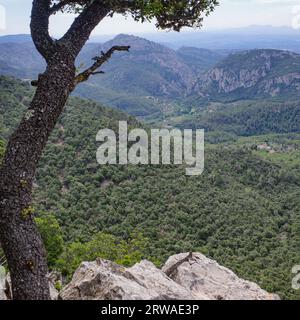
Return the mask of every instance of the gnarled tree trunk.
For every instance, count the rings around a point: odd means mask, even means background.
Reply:
[[[93,30],[97,25],[109,12],[108,8],[103,8],[102,1],[89,1],[64,36],[59,40],[52,39],[49,34],[49,17],[71,1],[62,1],[54,6],[51,0],[33,0],[31,19],[31,34],[36,47],[47,63],[47,70],[40,75],[38,81],[33,82],[37,87],[35,95],[29,108],[23,117],[20,124],[9,140],[0,170],[0,241],[7,259],[9,269],[11,274],[13,298],[21,300],[46,300],[50,298],[48,281],[46,277],[47,271],[46,255],[41,238],[34,221],[34,211],[31,205],[32,186],[37,166],[50,134],[54,128],[70,94],[78,83],[87,80],[111,55],[118,47],[111,50],[107,53],[95,58],[95,64],[82,73],[76,76],[75,60]],[[122,46],[119,50],[125,50]]]
[[[50,299],[48,282],[46,278],[47,268],[44,248],[39,234],[33,219],[33,209],[30,204],[31,198],[32,185],[37,165],[50,134],[54,127],[72,89],[75,73],[74,62],[67,57],[61,57],[49,64],[45,73],[39,77],[38,88],[29,109],[25,114],[19,126],[10,138],[3,163],[0,172],[0,240],[7,259],[12,281],[13,299],[37,299],[41,300]]]

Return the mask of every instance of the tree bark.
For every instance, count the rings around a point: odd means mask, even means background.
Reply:
[[[88,39],[92,31],[103,18],[108,14],[109,10],[102,7],[102,1],[93,1],[88,5],[84,9],[74,21],[67,33],[59,40],[52,39],[49,34],[49,18],[53,11],[50,0],[33,0],[31,19],[31,35],[37,49],[47,62],[47,69],[39,78],[37,82],[37,90],[29,108],[23,117],[18,127],[9,140],[0,170],[0,241],[7,259],[9,269],[11,274],[13,299],[22,300],[50,300],[49,287],[47,276],[47,263],[45,250],[40,236],[34,221],[34,209],[30,206],[31,202],[32,187],[37,165],[51,133],[54,128],[70,94],[76,86],[76,77],[75,60],[78,54]]]
[[[74,85],[75,69],[73,59],[67,56],[58,56],[49,63],[46,72],[39,77],[37,90],[30,107],[24,115],[20,125],[10,138],[0,172],[0,240],[7,259],[12,281],[13,298],[20,300],[46,300],[50,298],[48,281],[46,277],[47,267],[44,248],[38,231],[33,219],[34,209],[30,207],[32,186],[37,165],[43,150]]]

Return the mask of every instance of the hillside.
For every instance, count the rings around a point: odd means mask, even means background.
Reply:
[[[193,108],[185,110],[181,116],[168,117],[168,123],[175,126],[183,128],[204,128],[207,133],[207,137],[211,143],[212,141],[220,142],[229,138],[233,139],[239,136],[250,136],[274,133],[300,133],[300,101],[291,99],[284,102],[276,99],[262,99],[260,100],[247,100],[228,103],[218,103],[212,102],[205,106],[199,106],[197,102],[193,102]]]
[[[107,50],[114,45],[131,45],[131,53],[117,53],[103,69],[108,73],[100,77],[95,77],[89,85],[117,91],[121,90],[128,93],[133,89],[135,95],[143,95],[168,96],[173,95],[178,96],[190,89],[192,80],[192,72],[188,66],[182,61],[175,51],[167,48],[159,44],[137,37],[122,34],[103,44],[91,43],[87,44],[83,51],[80,55],[77,62],[80,68],[90,65],[93,57],[101,54],[101,51]],[[19,43],[9,42],[0,44],[0,61],[2,66],[0,70],[2,74],[13,76],[20,78],[35,78],[39,72],[41,72],[45,66],[41,57],[36,50],[31,42]],[[201,63],[205,64],[205,60]],[[144,73],[140,72],[144,69]]]
[[[163,113],[165,109],[169,109],[174,107],[167,100],[174,100],[185,95],[191,90],[193,82],[194,76],[192,69],[178,56],[176,52],[161,45],[138,37],[123,35],[119,35],[112,40],[102,45],[95,47],[87,53],[82,54],[78,60],[79,66],[82,62],[85,66],[91,63],[90,58],[96,56],[102,51],[108,50],[112,45],[131,45],[130,53],[116,53],[108,63],[103,67],[104,75],[98,76],[93,78],[87,83],[83,84],[78,88],[76,93],[85,98],[89,98],[118,108],[136,116],[159,115]]]
[[[220,62],[203,75],[200,76],[194,89],[195,93],[201,96],[208,97],[214,100],[225,100],[254,99],[279,96],[282,97],[286,95],[290,98],[294,95],[299,96],[300,78],[300,55],[288,51],[270,50],[253,50],[232,54]]]
[[[135,90],[135,94],[144,94],[159,96],[181,96],[183,92],[188,92],[191,88],[191,84],[193,77],[191,70],[181,60],[174,51],[154,42],[149,41],[142,38],[131,36],[121,34],[97,49],[93,52],[98,55],[101,50],[105,51],[115,45],[131,45],[130,53],[119,53],[105,66],[104,70],[108,73],[96,81],[100,85],[112,87],[116,90],[123,90],[128,91],[131,89]]]
[[[3,75],[13,76],[17,78],[24,79],[36,79],[37,75],[44,70],[45,64],[41,56],[37,51],[34,46],[32,42],[22,42],[18,43],[12,42],[7,42],[1,43],[0,41],[0,74]]]
[[[92,58],[114,45],[132,45],[129,53],[116,53],[109,62],[102,67],[105,74],[92,77],[88,82],[80,85],[76,90],[75,95],[94,100],[126,112],[137,117],[152,121],[164,120],[170,116],[182,115],[194,108],[199,112],[212,102],[229,103],[244,100],[276,99],[283,101],[299,100],[300,74],[300,55],[287,51],[262,49],[231,53],[190,47],[183,47],[177,50],[173,50],[162,45],[139,37],[122,34],[103,44],[90,42],[86,46],[77,60],[78,71],[84,69],[92,63]],[[12,76],[23,79],[36,79],[38,74],[43,71],[45,65],[31,42],[0,43],[0,74]]]
[[[69,260],[54,262],[67,273],[74,270],[84,250],[95,244],[94,235],[98,232],[105,232],[111,234],[119,239],[128,240],[133,231],[141,232],[149,240],[143,250],[143,257],[147,257],[159,264],[172,254],[191,250],[201,252],[230,268],[241,277],[256,282],[267,291],[277,293],[284,298],[299,298],[299,294],[291,289],[292,267],[299,262],[300,228],[299,220],[300,214],[300,178],[297,170],[291,170],[285,163],[273,162],[263,157],[250,147],[239,145],[225,146],[207,146],[205,173],[199,177],[188,177],[184,175],[184,168],[171,166],[98,166],[95,157],[97,147],[95,136],[98,130],[105,127],[116,128],[118,119],[128,119],[126,115],[84,100],[71,98],[51,138],[39,167],[34,190],[34,205],[40,216],[44,212],[54,214],[62,228],[64,240],[68,248],[67,255]],[[5,140],[25,109],[32,94],[26,83],[1,77],[0,86],[0,135]],[[106,247],[100,252],[105,252],[120,240],[105,239]],[[131,125],[139,125],[134,118],[130,118]],[[109,249],[108,258],[114,253]]]
[[[81,85],[75,93],[85,98],[93,99],[120,109],[137,116],[143,116],[161,114],[163,110],[171,108],[170,104],[165,99],[180,97],[190,91],[194,78],[192,69],[184,62],[176,52],[161,45],[138,37],[124,35],[120,35],[104,44],[88,43],[77,60],[78,70],[85,68],[92,63],[92,58],[114,45],[131,45],[130,53],[116,53],[112,59],[104,67],[105,74],[93,77],[89,82]],[[0,43],[0,74],[12,76],[23,79],[36,79],[38,74],[45,68],[44,63],[31,42],[21,43],[11,42],[9,43]],[[205,66],[205,59],[201,62]]]
[[[192,69],[195,74],[203,73],[213,67],[228,55],[219,51],[215,51],[206,49],[191,47],[180,47],[176,52],[179,57]]]

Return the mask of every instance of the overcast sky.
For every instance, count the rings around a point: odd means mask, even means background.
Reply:
[[[220,0],[220,5],[211,16],[204,21],[204,30],[235,28],[254,25],[292,26],[292,22],[296,20],[300,21],[296,16],[300,16],[300,0]],[[29,19],[32,0],[0,0],[1,9],[0,12],[0,20],[2,20],[3,12],[2,6],[6,12],[6,28],[0,30],[0,34],[29,33]],[[108,18],[99,25],[93,34],[100,34],[104,35],[108,34],[129,33],[150,32],[154,32],[155,28],[153,24],[142,24],[136,23],[129,19],[126,20],[122,17],[117,16],[112,19]],[[51,20],[51,31],[52,35],[58,35],[62,33],[71,22],[74,17],[71,15],[58,15]],[[0,26],[4,24],[0,22]]]

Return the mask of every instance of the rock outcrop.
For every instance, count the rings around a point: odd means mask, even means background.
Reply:
[[[60,298],[64,300],[143,300],[194,299],[193,294],[187,289],[171,280],[165,273],[158,269],[149,261],[143,261],[130,268],[125,268],[106,260],[99,259],[94,262],[86,262],[82,263],[75,273],[71,282],[64,288],[60,294]]]
[[[9,273],[6,274],[4,267],[2,267],[0,271],[0,300],[11,300],[12,298],[12,297],[11,278]]]
[[[0,287],[0,301],[7,300],[7,297],[3,288],[4,287]]]
[[[204,295],[210,300],[279,300],[278,296],[274,294],[270,294],[260,288],[257,284],[241,279],[229,269],[221,266],[215,261],[212,260],[199,253],[192,253],[187,258],[187,254],[181,254],[170,257],[162,269],[162,271],[167,272],[172,280],[188,290],[193,294],[195,298],[201,300]]]
[[[49,287],[51,300],[57,300],[58,298],[59,293],[57,289],[56,290],[56,285],[58,282],[61,286],[62,281],[61,278],[61,274],[57,272],[52,272],[48,274]]]
[[[6,280],[5,271],[4,267],[0,266],[0,300],[7,300],[6,289]]]
[[[280,298],[276,295],[267,293],[254,283],[241,279],[230,270],[221,266],[216,262],[199,253],[183,254],[171,256],[161,270],[157,268],[150,262],[145,260],[137,264],[130,268],[124,268],[112,262],[100,259],[94,262],[86,262],[82,263],[75,273],[72,280],[60,293],[59,299],[66,300],[172,300],[178,299],[201,300],[276,300]]]
[[[262,49],[260,50],[253,50],[235,53],[221,61],[205,73],[200,75],[199,79],[195,83],[193,91],[197,95],[210,97],[214,99],[219,96],[230,96],[231,93],[236,98],[272,97],[287,93],[298,93],[300,85],[300,55],[295,53],[280,50]]]
[[[129,268],[125,268],[110,261],[99,259],[93,262],[83,262],[76,271],[71,282],[63,288],[59,295],[54,284],[61,280],[55,272],[48,275],[51,294],[51,299],[70,300],[276,300],[280,299],[278,295],[269,293],[260,288],[257,284],[241,279],[230,270],[221,266],[216,262],[199,253],[183,253],[169,257],[162,269],[158,269],[154,264],[146,260],[140,262]],[[10,281],[9,276],[2,272],[0,279],[0,300],[10,300]]]
[[[0,269],[0,301],[3,300],[11,300],[12,298],[12,290],[10,274],[9,273],[5,274],[5,269],[1,270],[1,267]],[[51,300],[57,300],[58,298],[59,293],[55,287],[55,282],[57,281],[58,277],[56,273],[52,272],[53,273],[48,274],[49,286]]]

